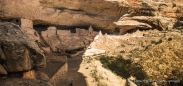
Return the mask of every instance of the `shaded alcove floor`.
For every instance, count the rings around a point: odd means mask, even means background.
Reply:
[[[80,56],[76,56],[71,58],[66,59],[68,60],[68,72],[64,74],[59,77],[58,82],[57,80],[55,84],[54,82],[54,86],[87,86],[85,79],[85,78],[82,74],[78,72],[79,67],[82,61],[82,55],[78,55]]]

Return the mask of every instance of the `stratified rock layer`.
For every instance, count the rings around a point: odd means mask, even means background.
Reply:
[[[183,6],[178,2],[180,1],[168,1],[163,0],[159,1],[149,0],[132,0],[134,1],[128,0],[30,0],[32,1],[26,0],[18,0],[14,1],[10,0],[3,1],[5,0],[0,0],[0,17],[1,19],[5,19],[24,18],[32,20],[34,24],[60,25],[69,26],[87,26],[92,25],[96,28],[106,30],[111,32],[115,32],[116,29],[119,29],[118,33],[123,34],[127,32],[128,30],[137,29],[165,29],[174,25],[174,23],[178,21],[178,18],[182,17],[182,12]],[[133,24],[128,24],[130,23],[135,23]]]
[[[115,3],[110,2],[103,0],[89,0],[85,1],[79,0],[62,0],[56,1],[58,0],[53,1],[39,0],[30,0],[32,1],[26,0],[19,0],[13,1],[9,0],[3,1],[5,0],[0,0],[1,3],[0,8],[0,18],[6,19],[17,18],[22,17],[28,19],[33,20],[34,24],[52,24],[57,25],[76,26],[86,26],[93,25],[100,28],[105,28],[110,27],[110,24],[112,24],[114,20],[115,21],[123,14],[127,12],[128,9],[125,9],[124,12],[120,13],[118,12],[119,6]],[[107,28],[110,29],[112,28]]]

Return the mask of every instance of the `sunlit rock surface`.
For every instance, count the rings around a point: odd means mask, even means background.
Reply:
[[[166,82],[170,82],[172,84],[181,85],[182,80],[183,80],[181,76],[182,76],[182,68],[181,64],[182,60],[182,36],[182,32],[181,30],[171,29],[173,30],[161,31],[156,30],[140,31],[138,30],[133,33],[130,33],[119,36],[106,35],[105,38],[97,37],[97,40],[96,37],[93,43],[91,43],[90,47],[94,47],[98,50],[103,50],[106,52],[104,53],[97,54],[93,53],[93,57],[92,55],[83,57],[85,63],[89,63],[85,70],[83,68],[83,72],[92,67],[88,65],[94,65],[93,62],[96,62],[100,57],[107,56],[116,59],[114,58],[119,58],[121,57],[126,60],[130,60],[133,64],[138,64],[142,66],[142,70],[147,74],[147,78],[144,78],[144,80],[147,80],[147,83],[151,84],[150,81],[152,80],[156,80],[157,82],[152,84],[165,85],[169,84]],[[119,41],[120,40],[122,40],[125,42],[120,42],[121,43],[117,46],[113,46],[113,47],[109,46],[109,44],[114,44]],[[100,78],[97,74],[98,72],[94,73],[100,80]],[[134,81],[137,85],[142,83],[135,81]],[[133,76],[138,80],[139,76]],[[84,53],[89,53],[87,52],[91,50],[89,49]],[[97,71],[100,71],[100,69],[94,69]],[[109,40],[108,39],[112,38],[113,36],[113,39]],[[102,47],[100,46],[95,46],[98,45],[102,45]],[[101,33],[100,36],[104,36]],[[100,40],[104,41],[106,42],[100,42],[102,41]],[[82,74],[88,74],[86,73],[82,72],[84,73]],[[105,65],[106,67],[106,64],[102,64]],[[119,40],[115,41],[113,40]],[[116,70],[111,70],[114,71]]]
[[[180,1],[166,1],[160,0],[162,1],[149,0],[151,1],[143,0],[132,0],[134,1],[128,0],[82,0],[48,0],[50,1],[44,0],[31,0],[33,1],[25,0],[19,0],[13,1],[9,0],[3,1],[5,0],[1,0],[0,14],[0,18],[5,19],[20,18],[20,17],[28,19],[33,20],[34,25],[37,24],[46,24],[72,26],[87,26],[92,25],[96,28],[99,29],[106,30],[112,33],[119,29],[118,33],[123,34],[127,31],[133,29],[166,29],[167,27],[167,22],[173,24],[177,21],[177,19],[181,17],[182,15],[182,5],[178,2]],[[132,25],[127,25],[123,26],[122,22],[125,23],[129,22],[130,21],[137,22]],[[169,19],[165,21],[164,19],[168,19],[167,18]],[[136,17],[142,17],[142,18],[138,18]],[[145,17],[150,17],[148,18],[144,18]]]

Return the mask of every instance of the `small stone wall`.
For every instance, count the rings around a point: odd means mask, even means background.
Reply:
[[[33,22],[31,20],[27,19],[20,18],[22,19],[20,19],[21,21],[21,25],[19,25],[23,28],[33,28]]]
[[[51,79],[50,80],[50,81],[52,84],[56,82],[57,82],[57,79],[58,81],[61,76],[62,78],[62,75],[66,73],[67,71],[68,73],[68,63],[66,61],[63,66],[56,72],[58,73],[55,73]]]
[[[71,34],[70,30],[57,30],[57,35],[62,36],[70,36]]]

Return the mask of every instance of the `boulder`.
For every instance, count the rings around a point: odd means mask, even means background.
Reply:
[[[2,61],[5,60],[6,60],[4,53],[1,48],[0,46],[0,62],[2,65]]]
[[[120,28],[119,29],[119,34],[124,34],[128,31],[135,29],[147,30],[152,29],[164,30],[170,28],[168,29],[172,29],[172,28],[174,24],[174,22],[172,22],[172,19],[167,17],[157,16],[134,16],[132,17],[122,17],[116,22],[113,23],[117,26],[116,27]]]
[[[35,71],[34,70],[31,70],[23,72],[23,77],[21,78],[28,79],[35,79],[33,80],[37,79],[35,77]]]
[[[44,73],[39,71],[30,70],[28,71],[23,72],[23,78],[26,79],[31,79],[44,81],[48,82],[49,81],[49,77]]]
[[[119,21],[114,23],[117,25],[118,28],[119,26],[120,30],[119,34],[124,34],[128,31],[134,29],[142,28],[140,29],[144,28],[142,29],[151,29],[152,27],[152,26],[146,23],[141,22],[134,20],[126,20],[124,21]]]
[[[39,81],[39,80],[28,79],[24,79],[20,78],[22,79],[18,78],[2,78],[4,79],[0,79],[0,83],[1,81],[0,86],[54,86],[48,82]]]
[[[27,71],[31,69],[37,68],[39,67],[43,67],[46,65],[46,61],[45,57],[43,53],[31,36],[30,37],[26,31],[22,29],[18,26],[12,23],[6,22],[0,22],[0,49],[1,47],[0,51],[4,53],[4,57],[2,58],[1,56],[0,60],[3,59],[2,62],[3,63],[4,63],[6,67],[8,72],[12,72]],[[2,53],[1,55],[3,55]]]

